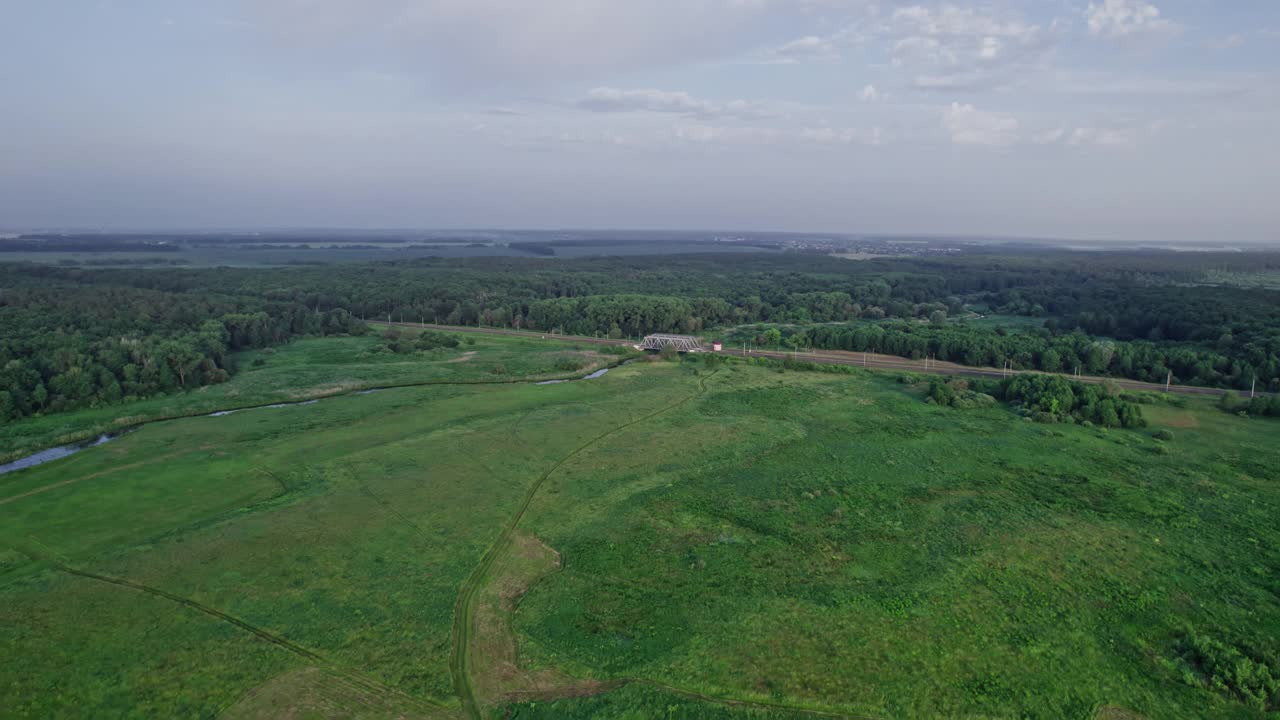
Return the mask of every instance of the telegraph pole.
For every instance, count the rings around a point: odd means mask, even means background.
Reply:
[[[1166,385],[1166,393],[1170,392],[1171,383],[1172,377],[1172,371],[1169,371],[1167,378]]]
[[[1250,394],[1251,399],[1256,398],[1256,376],[1253,378],[1251,390],[1251,396]]]

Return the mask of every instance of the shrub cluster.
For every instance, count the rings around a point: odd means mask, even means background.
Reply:
[[[1000,382],[999,392],[1003,399],[1018,406],[1021,412],[1037,422],[1051,423],[1060,422],[1091,422],[1099,426],[1131,428],[1145,427],[1146,423],[1138,403],[1117,393],[1114,389],[1105,385],[1088,385],[1071,381],[1061,375],[1023,374]]]
[[[958,379],[945,380],[941,378],[933,378],[930,382],[930,390],[928,396],[928,402],[960,409],[969,409],[991,407],[995,405],[997,401],[992,395],[971,389],[969,381]]]
[[[1280,417],[1280,396],[1266,397],[1242,398],[1228,391],[1219,399],[1219,406],[1228,412],[1260,417]]]
[[[384,342],[372,350],[373,353],[385,353],[406,354],[421,351],[430,351],[442,348],[451,349],[459,346],[462,342],[457,336],[440,332],[427,330],[416,336],[404,334],[397,328],[392,327],[384,331],[382,335]]]
[[[1237,648],[1206,636],[1192,634],[1183,638],[1176,647],[1177,657],[1172,664],[1185,683],[1197,687],[1202,687],[1231,695],[1249,707],[1264,712],[1280,710],[1280,673],[1275,672],[1267,662],[1256,657],[1251,657]]]

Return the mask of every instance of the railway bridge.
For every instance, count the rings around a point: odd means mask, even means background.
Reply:
[[[677,352],[699,352],[703,349],[699,340],[691,336],[660,334],[653,334],[645,336],[638,348],[644,350],[661,350],[665,347],[672,346]]]

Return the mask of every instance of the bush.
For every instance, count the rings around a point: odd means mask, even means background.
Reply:
[[[968,381],[955,379],[944,382],[941,378],[932,378],[930,382],[929,402],[960,409],[974,409],[990,407],[996,405],[996,397],[971,389]]]
[[[440,348],[455,348],[459,346],[460,342],[459,338],[455,336],[440,332],[427,330],[422,332],[417,338],[414,343],[414,348],[421,350],[432,350]]]
[[[1070,418],[1074,421],[1090,421],[1100,426],[1132,428],[1144,427],[1146,422],[1138,405],[1110,393],[1105,386],[1087,385],[1071,381],[1061,376],[1039,375],[1020,375],[1002,382],[999,391],[1006,401],[1021,404],[1025,411],[1033,417],[1046,414],[1059,418]]]
[[[562,356],[554,362],[554,369],[565,372],[575,372],[584,368],[588,364],[583,359],[571,356]]]
[[[1156,440],[1168,442],[1174,440],[1174,434],[1170,431],[1166,429],[1161,429],[1152,434],[1152,436]]]
[[[1192,634],[1182,639],[1176,648],[1178,657],[1173,664],[1185,683],[1231,695],[1250,708],[1264,712],[1280,710],[1280,677],[1262,658],[1249,656],[1237,648],[1208,637]]]

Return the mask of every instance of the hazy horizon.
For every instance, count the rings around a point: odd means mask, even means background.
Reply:
[[[307,229],[650,230],[977,237],[1152,243],[1273,244],[1280,240],[1280,137],[1280,6],[1263,2],[1207,4],[1197,0],[995,0],[973,3],[879,0],[658,0],[641,4],[607,0],[469,0],[232,0],[222,3],[101,1],[79,5],[9,4],[0,13],[11,36],[0,49],[0,157],[0,227],[106,230]]]

